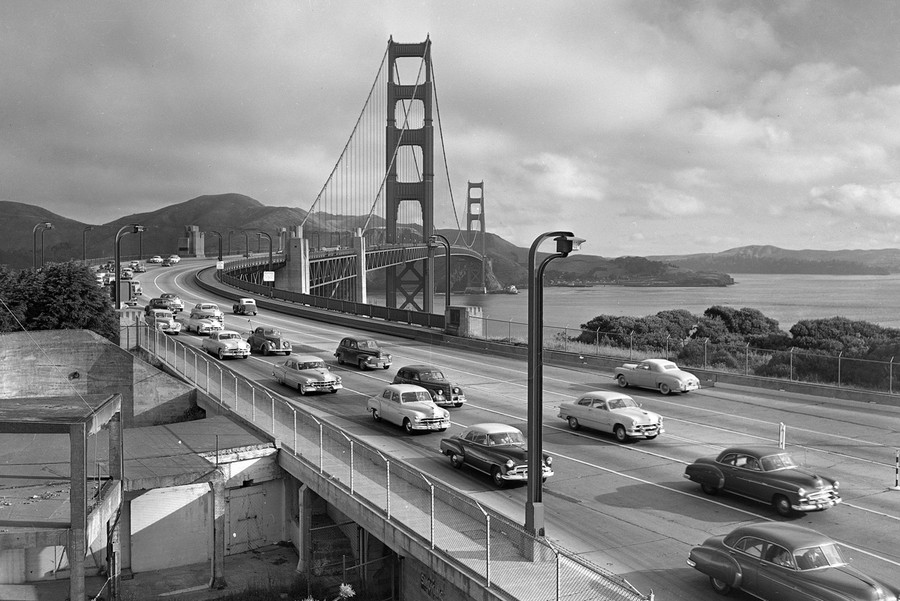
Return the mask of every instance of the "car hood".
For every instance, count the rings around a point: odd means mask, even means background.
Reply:
[[[412,402],[402,404],[403,409],[417,412],[432,417],[443,417],[445,414],[445,410],[440,408],[432,402]]]
[[[637,424],[657,424],[660,420],[660,415],[647,411],[640,408],[628,407],[626,408],[610,410],[616,415],[623,416],[630,418]]]
[[[325,368],[312,369],[296,370],[301,376],[321,381],[331,380],[335,379],[335,375]]]
[[[803,468],[791,468],[770,472],[766,472],[771,478],[790,483],[809,489],[819,489],[829,487],[833,485],[833,480],[819,475],[813,471]]]
[[[244,340],[225,339],[227,340],[218,339],[217,342],[222,345],[229,348],[241,348],[248,345]]]

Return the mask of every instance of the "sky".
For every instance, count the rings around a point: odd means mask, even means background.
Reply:
[[[201,195],[237,192],[269,205],[309,209],[348,140],[390,39],[413,43],[430,39],[447,167],[457,204],[464,212],[466,181],[484,181],[485,229],[525,248],[544,231],[569,230],[586,240],[585,253],[613,257],[717,252],[745,245],[769,244],[788,249],[900,248],[900,4],[896,0],[734,1],[394,1],[54,1],[0,2],[0,200],[32,204],[93,225],[179,203]],[[436,227],[455,226],[443,212]]]

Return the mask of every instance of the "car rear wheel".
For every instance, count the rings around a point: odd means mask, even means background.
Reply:
[[[413,433],[413,430],[412,423],[408,418],[403,420],[403,428],[407,434],[409,434]]]
[[[464,461],[463,457],[454,452],[450,454],[450,461],[453,467],[458,469],[462,467]]]
[[[789,499],[783,495],[776,495],[773,499],[772,504],[778,514],[784,517],[787,517],[791,515],[792,511],[791,505]]]
[[[572,430],[577,430],[579,429],[579,425],[578,420],[574,417],[568,417],[567,421],[568,421],[569,428]]]
[[[659,392],[663,395],[668,395],[671,391],[670,387],[666,384],[664,383],[660,383],[659,386]]]
[[[624,375],[619,375],[617,378],[617,383],[620,387],[625,388],[629,385],[628,384],[627,380]]]
[[[714,577],[710,577],[710,582],[712,587],[715,592],[721,595],[726,595],[730,593],[732,588],[729,584],[719,579]]]
[[[344,363],[343,355],[341,354],[337,354],[337,361],[339,365],[343,365]]]
[[[374,421],[379,422],[381,421],[381,417],[377,409],[372,409],[372,414]]]
[[[701,486],[702,491],[706,494],[712,496],[718,495],[721,490],[717,487],[707,483],[702,483]]]
[[[625,427],[621,424],[617,424],[614,428],[614,433],[615,437],[618,442],[625,442],[627,439],[627,435]]]
[[[499,467],[496,466],[492,468],[491,474],[492,478],[495,485],[499,488],[504,488],[506,481],[502,477],[502,473]]]

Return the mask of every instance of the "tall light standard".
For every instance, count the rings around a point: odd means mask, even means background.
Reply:
[[[52,222],[42,222],[35,225],[33,229],[33,266],[36,270],[38,266],[37,243],[37,232],[41,231],[41,267],[43,264],[43,232],[47,229],[52,229]]]
[[[145,226],[137,224],[130,224],[122,227],[117,233],[115,240],[114,265],[115,273],[114,294],[115,310],[119,310],[121,306],[120,255],[120,241],[123,236],[132,233],[141,233],[146,229]]]
[[[250,257],[251,253],[250,254],[249,239],[249,234],[247,230],[241,230],[245,237],[245,251],[244,256],[246,257]]]
[[[543,325],[543,275],[546,265],[554,259],[567,257],[571,252],[579,250],[584,239],[574,237],[573,232],[557,231],[542,234],[534,241],[529,250],[528,267],[529,271],[528,322],[528,353],[527,376],[528,399],[527,416],[528,444],[527,458],[528,468],[525,529],[534,536],[544,536],[544,511],[542,499],[542,389]],[[556,253],[548,255],[535,270],[535,260],[538,248],[547,238],[554,238],[556,242]]]
[[[86,261],[86,233],[93,230],[95,226],[86,226],[83,230],[83,263],[87,262]]]
[[[268,259],[268,271],[272,273],[273,251],[272,245],[273,243],[272,237],[268,233],[264,232],[257,232],[258,242],[259,247],[259,241],[261,236],[265,236],[267,238],[269,246]],[[269,282],[270,292],[270,296],[272,296],[272,289],[274,282]]]
[[[229,257],[232,253],[232,235],[234,232],[234,230],[229,230],[228,235],[228,253]]]
[[[222,234],[217,231],[210,230],[210,232],[218,236],[218,261],[222,262],[223,258],[222,252],[223,248],[223,239]]]
[[[429,246],[433,246],[439,238],[445,250],[445,304],[445,315],[450,306],[451,264],[450,245],[448,239],[443,235],[435,233],[429,238]]]

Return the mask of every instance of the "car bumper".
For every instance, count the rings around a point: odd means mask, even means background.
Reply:
[[[250,354],[249,350],[227,349],[216,350],[217,355],[220,351],[223,356],[228,357],[246,357]]]
[[[645,426],[639,426],[626,430],[627,436],[634,438],[653,438],[665,432],[664,428],[655,425],[651,426]]]
[[[681,392],[687,392],[697,390],[699,390],[701,387],[698,382],[691,382],[687,383],[682,383],[675,389]]]
[[[427,431],[442,430],[446,430],[450,425],[450,420],[439,420],[424,422],[412,422],[411,426],[413,430],[423,430]]]
[[[373,369],[378,368],[386,369],[390,367],[393,361],[375,358],[369,358],[364,360],[364,364],[365,366]]]
[[[841,503],[842,499],[839,497],[833,497],[825,499],[800,499],[798,503],[791,506],[793,510],[801,512],[822,511]]]
[[[301,392],[332,392],[343,388],[342,383],[330,382],[328,383],[323,383],[301,384]]]
[[[501,475],[501,478],[508,481],[527,481],[528,475],[527,470],[522,470],[520,471],[508,472]],[[542,470],[542,479],[545,479],[554,476],[554,473],[550,467],[544,466]]]
[[[465,395],[452,395],[449,400],[444,396],[433,397],[434,403],[440,407],[455,407],[460,406],[466,403],[466,399]]]

